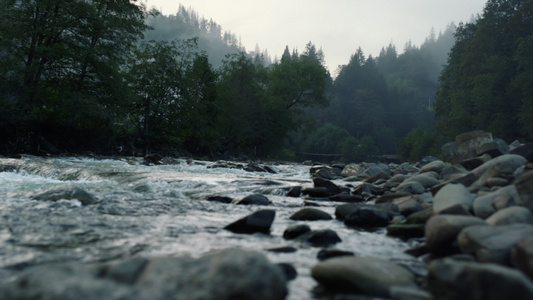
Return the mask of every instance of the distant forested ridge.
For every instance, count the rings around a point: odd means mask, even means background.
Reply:
[[[271,59],[267,51],[258,48],[247,52],[235,34],[225,31],[214,21],[199,17],[195,11],[181,6],[176,14],[165,16],[148,9],[139,1],[76,0],[72,1],[46,0],[0,1],[0,113],[0,154],[11,155],[20,153],[45,154],[91,151],[104,154],[137,155],[153,152],[177,155],[187,154],[209,158],[232,157],[273,157],[285,159],[334,159],[348,161],[372,160],[381,154],[399,153],[406,159],[416,159],[431,153],[438,153],[442,138],[434,127],[438,124],[447,138],[461,130],[479,128],[521,136],[531,136],[531,35],[531,1],[489,1],[482,17],[472,23],[449,26],[438,34],[431,30],[425,42],[418,47],[408,41],[400,54],[394,45],[384,46],[378,57],[366,56],[361,48],[355,50],[349,62],[338,68],[334,79],[324,66],[325,54],[310,41],[301,52],[286,47],[279,59]]]
[[[246,51],[239,38],[236,34],[223,30],[222,26],[218,24],[212,19],[207,19],[201,16],[192,8],[187,8],[180,4],[177,12],[173,14],[167,15],[160,14],[147,18],[146,23],[154,29],[146,32],[145,37],[146,40],[166,41],[190,39],[191,38],[198,37],[198,50],[205,52],[214,68],[219,68],[226,55],[238,53]],[[253,51],[249,53],[251,57],[263,59],[265,64],[270,64],[271,60],[267,50],[260,50],[257,46]]]
[[[301,129],[295,136],[294,150],[304,153],[338,153],[344,160],[358,161],[371,159],[380,154],[395,154],[400,150],[408,158],[413,155],[418,156],[427,151],[437,147],[439,140],[436,134],[423,134],[426,146],[419,150],[399,146],[403,138],[414,129],[419,133],[431,130],[437,122],[434,112],[435,93],[439,85],[438,78],[447,58],[448,53],[454,42],[455,24],[450,24],[445,30],[437,35],[433,28],[421,47],[414,46],[410,41],[406,43],[402,54],[392,44],[382,48],[378,57],[366,56],[361,48],[355,51],[348,64],[339,66],[338,74],[329,90],[331,101],[329,108],[318,110],[311,110],[307,112],[316,116],[316,121]]]

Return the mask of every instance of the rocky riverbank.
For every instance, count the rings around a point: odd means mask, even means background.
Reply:
[[[166,199],[149,199],[149,209],[143,208],[140,201],[123,201],[125,192],[110,200],[94,191],[68,187],[56,188],[32,194],[32,222],[64,232],[36,238],[37,229],[31,229],[12,212],[21,211],[13,208],[2,213],[2,251],[8,253],[9,247],[38,249],[41,256],[29,251],[16,256],[20,263],[3,263],[0,277],[11,278],[0,283],[0,299],[286,299],[292,284],[302,276],[311,276],[317,284],[312,297],[321,299],[533,299],[533,293],[533,162],[533,146],[515,143],[508,145],[485,132],[473,132],[458,136],[456,142],[445,146],[447,160],[427,158],[416,164],[385,164],[313,165],[310,169],[312,183],[284,185],[272,180],[259,181],[261,189],[242,197],[235,194],[201,194],[178,201],[172,190]],[[225,207],[241,207],[250,213],[238,218],[227,215],[225,221],[216,220],[202,234],[213,236],[209,242],[216,243],[217,236],[238,241],[250,237],[269,246],[259,251],[235,247],[222,249],[211,243],[212,250],[197,256],[169,255],[146,255],[151,246],[144,244],[127,245],[116,250],[109,241],[132,241],[124,235],[145,234],[146,229],[137,226],[138,219],[152,217],[168,220],[165,213],[182,218],[192,210],[183,213],[184,205],[206,207],[203,203],[216,203],[216,211],[224,211]],[[357,247],[347,248],[343,242],[352,234],[379,232],[406,242],[411,248],[405,251],[416,263],[403,263],[375,255],[361,254]],[[276,169],[265,165],[218,162],[208,167],[237,169],[255,172],[275,173]],[[132,185],[142,172],[120,177],[121,171],[107,170],[105,177]],[[57,176],[101,178],[86,170],[76,169]],[[306,249],[317,249],[309,267],[302,268],[297,256],[310,254]],[[269,261],[269,253],[286,253],[295,260],[282,263]],[[167,225],[164,241],[172,242],[184,231]],[[96,258],[84,263],[79,251],[91,251],[91,245],[98,248]],[[138,185],[132,191],[150,195],[148,186]],[[16,163],[4,162],[1,172],[17,168]],[[76,200],[80,208],[71,213],[70,199]],[[273,232],[273,226],[281,222],[288,225]],[[89,229],[78,228],[78,222],[85,222]],[[55,203],[44,208],[38,203]],[[43,253],[56,251],[50,258]],[[158,178],[170,178],[166,172]]]

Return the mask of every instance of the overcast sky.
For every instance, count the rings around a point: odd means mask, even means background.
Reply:
[[[223,31],[230,31],[240,38],[247,51],[254,51],[256,43],[262,49],[267,49],[271,57],[281,56],[286,45],[291,49],[303,50],[306,44],[310,41],[323,50],[328,68],[334,74],[338,65],[347,64],[351,55],[360,47],[366,55],[378,56],[381,48],[393,42],[399,52],[403,51],[405,43],[410,40],[416,47],[423,43],[433,26],[437,34],[452,22],[456,24],[470,21],[471,17],[481,13],[487,0],[271,0],[267,1],[245,0],[143,0],[149,8],[153,6],[167,15],[176,13],[180,3],[187,8],[191,7],[202,17],[213,20],[222,27]]]

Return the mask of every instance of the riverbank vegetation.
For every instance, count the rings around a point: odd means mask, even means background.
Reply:
[[[161,15],[144,7],[140,1],[1,1],[0,8],[0,109],[0,153],[7,155],[22,153],[40,154],[89,151],[107,154],[140,155],[153,151],[179,155],[184,153],[212,158],[229,157],[274,157],[286,159],[320,159],[353,161],[372,160],[378,155],[399,153],[407,160],[430,154],[437,155],[441,144],[460,131],[484,129],[509,138],[531,139],[533,135],[531,85],[533,78],[531,50],[533,13],[531,1],[489,0],[482,15],[466,24],[450,25],[438,34],[432,29],[426,41],[419,47],[407,42],[401,54],[393,44],[383,47],[378,57],[366,56],[362,48],[356,49],[349,62],[330,74],[324,64],[325,54],[310,41],[303,50],[285,48],[281,57],[272,58],[266,50],[246,51],[235,34],[223,30],[216,22],[202,18],[193,10],[182,7],[173,15]]]

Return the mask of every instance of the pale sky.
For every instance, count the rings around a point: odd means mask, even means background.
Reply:
[[[222,27],[222,31],[229,31],[240,38],[247,51],[254,51],[256,44],[262,49],[267,49],[271,57],[280,56],[287,45],[291,51],[296,48],[301,52],[309,41],[313,42],[317,48],[322,48],[327,66],[332,74],[336,71],[338,65],[347,64],[352,54],[360,47],[366,56],[378,56],[381,49],[391,43],[395,45],[399,53],[403,52],[405,43],[411,39],[413,45],[421,46],[433,26],[437,34],[445,29],[450,22],[457,24],[470,21],[471,17],[481,13],[487,0],[272,0],[266,1],[242,0],[143,0],[149,7],[155,7],[166,15],[175,14],[180,3],[187,8],[192,8],[202,17],[213,20]]]

